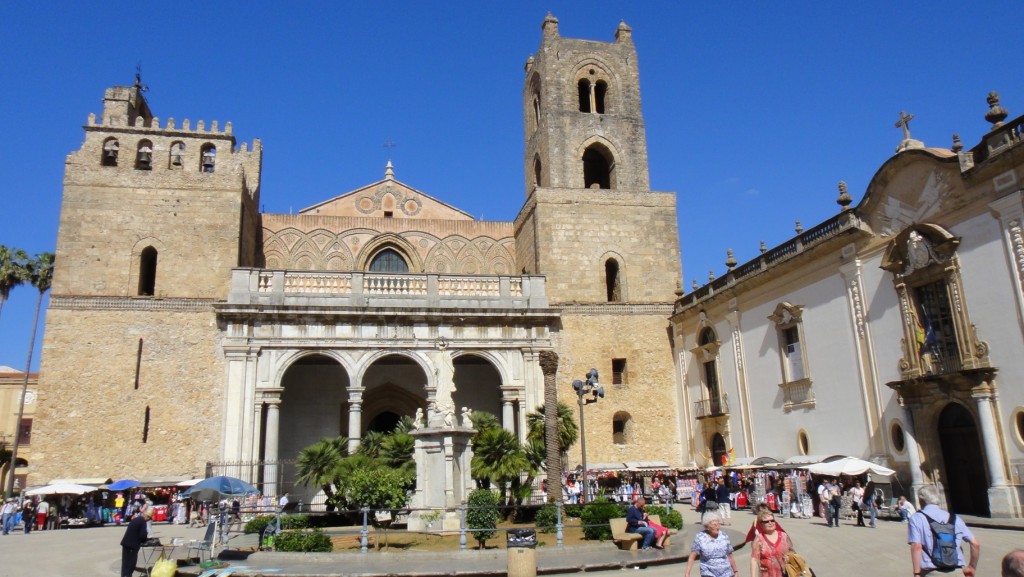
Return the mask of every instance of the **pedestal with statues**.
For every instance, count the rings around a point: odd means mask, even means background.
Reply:
[[[441,530],[456,530],[460,529],[459,507],[473,488],[473,482],[469,472],[472,457],[471,440],[476,431],[469,420],[469,410],[463,409],[463,418],[461,423],[454,422],[454,413],[441,414],[439,426],[428,425],[421,428],[422,419],[417,419],[417,427],[409,433],[415,438],[414,456],[418,482],[411,504],[412,510],[408,522],[408,529],[414,531]]]

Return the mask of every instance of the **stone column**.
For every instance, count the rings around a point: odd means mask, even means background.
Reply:
[[[358,448],[361,440],[361,410],[362,394],[364,390],[362,387],[353,387],[349,392],[349,413],[348,432],[349,444],[348,448],[350,454],[354,454]]]
[[[514,433],[516,429],[515,414],[514,410],[515,392],[513,388],[508,386],[501,386],[502,400],[502,425],[505,430]]]
[[[919,448],[916,436],[912,412],[910,407],[904,405],[903,409],[904,421],[903,426],[910,468],[911,478],[911,497],[916,507],[917,504],[917,493],[919,489],[925,485],[923,478]]]
[[[264,479],[263,494],[276,496],[280,489],[277,484],[278,476],[278,460],[280,425],[280,418],[281,388],[263,390],[267,413],[264,452]]]
[[[994,487],[1002,487],[1007,484],[998,441],[998,433],[995,426],[992,411],[992,393],[988,391],[974,393],[973,395],[976,400],[979,417],[980,432],[983,442],[986,460],[989,471],[990,485]]]
[[[561,448],[558,442],[557,404],[556,374],[559,362],[559,356],[553,351],[545,350],[539,352],[539,362],[544,380],[544,389],[546,456],[545,460],[547,476],[547,502],[552,503],[561,498],[561,483],[562,469]]]

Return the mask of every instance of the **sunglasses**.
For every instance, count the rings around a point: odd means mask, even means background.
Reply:
[[[774,524],[777,522],[773,519],[768,519],[770,520],[765,520],[761,522],[764,524]]]

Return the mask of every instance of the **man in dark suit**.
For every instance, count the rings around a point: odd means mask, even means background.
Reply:
[[[124,535],[121,541],[122,550],[121,577],[132,577],[136,567],[141,546],[145,543],[148,537],[147,526],[147,521],[153,517],[152,508],[148,508],[144,512],[133,517],[127,527]]]

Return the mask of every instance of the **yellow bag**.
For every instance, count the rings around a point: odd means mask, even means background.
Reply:
[[[150,577],[175,577],[177,567],[175,559],[166,559],[161,556],[154,564],[150,572]]]
[[[788,554],[787,563],[785,567],[786,573],[788,577],[811,577],[814,575],[803,557],[796,552],[790,551]]]

